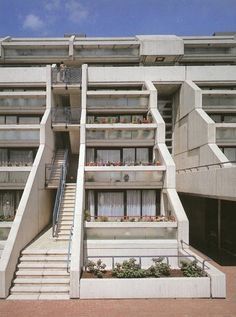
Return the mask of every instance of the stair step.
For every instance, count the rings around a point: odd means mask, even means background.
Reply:
[[[35,256],[31,255],[23,255],[20,259],[21,262],[36,262],[40,261],[43,262],[43,261],[47,262],[51,261],[52,262],[58,261],[58,262],[62,261],[66,261],[67,260],[67,256],[66,255],[62,256],[52,255],[44,255],[46,256],[39,255]]]
[[[63,249],[59,250],[61,249],[51,249],[47,250],[43,249],[31,249],[29,248],[24,250],[20,253],[23,255],[29,254],[32,255],[36,254],[49,255],[60,255],[67,254],[67,250]]]
[[[36,262],[27,262],[19,263],[17,267],[19,268],[17,269],[28,269],[32,270],[37,269],[51,268],[56,269],[60,269],[67,268],[67,264],[64,260],[61,264],[61,262],[56,262],[52,263],[48,262],[44,263]]]
[[[9,300],[46,300],[67,300],[70,298],[69,295],[70,294],[59,294],[61,293],[51,294],[53,293],[48,294],[42,293],[44,294],[17,294],[11,295],[6,299]]]
[[[55,239],[58,241],[69,241],[70,239],[69,240],[69,235],[67,236],[59,236]]]
[[[16,271],[16,276],[19,277],[29,277],[27,278],[34,277],[40,277],[49,278],[53,277],[62,278],[69,276],[69,273],[65,270],[58,270],[56,271],[48,269],[43,269],[45,270],[22,270]]]
[[[69,291],[69,286],[58,286],[60,285],[52,286],[44,286],[40,285],[32,286],[23,286],[19,285],[21,286],[13,286],[11,289],[11,294],[22,293],[52,293],[50,292],[57,293],[68,293]]]
[[[72,227],[72,224],[68,224],[60,223],[62,224],[58,225],[58,228],[59,232],[61,230],[69,230],[70,231]]]
[[[14,285],[17,286],[17,284],[31,284],[29,285],[36,284],[57,284],[69,284],[70,282],[69,276],[68,278],[37,278],[39,277],[33,278],[27,278],[17,277],[14,281]]]

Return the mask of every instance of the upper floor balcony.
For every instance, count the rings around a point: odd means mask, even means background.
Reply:
[[[42,92],[0,92],[0,113],[19,113],[19,111],[22,113],[40,113],[40,114],[44,112],[46,107],[46,94],[43,90]]]
[[[88,189],[92,189],[101,188],[105,189],[128,188],[162,188],[163,184],[164,174],[166,167],[162,165],[145,166],[142,165],[138,166],[85,166],[85,187]]]
[[[223,145],[232,146],[236,146],[236,123],[228,123],[224,124],[216,124],[216,141],[218,145],[220,145],[225,146]]]
[[[135,113],[144,112],[148,110],[149,100],[149,92],[144,90],[136,91],[121,91],[101,90],[99,91],[87,91],[87,110],[89,114],[89,112],[102,113],[124,113],[131,112]]]
[[[229,112],[235,112],[236,110],[236,90],[202,90],[202,105],[203,109],[207,111],[222,112],[226,113]]]
[[[39,145],[40,133],[40,126],[38,125],[22,125],[24,126],[16,125],[12,125],[10,129],[9,126],[2,126],[4,125],[0,126],[0,146],[25,146],[23,147],[37,146]]]
[[[81,68],[77,67],[68,67],[66,66],[62,68],[59,67],[61,66],[57,66],[52,68],[52,84],[63,84],[70,85],[77,84],[81,84],[82,72]]]
[[[118,114],[102,115],[96,114],[87,116],[87,127],[92,124],[94,125],[101,124],[104,126],[111,124],[113,125],[122,124],[148,124],[153,123],[153,119],[150,113],[145,112],[147,113],[141,114],[133,114],[135,113],[129,114]]]
[[[0,183],[1,189],[24,189],[26,183],[31,169],[31,167],[0,167]]]
[[[156,128],[155,124],[137,125],[137,128],[135,130],[135,125],[130,125],[124,128],[124,124],[117,124],[115,129],[113,125],[107,125],[106,129],[101,125],[97,125],[95,130],[93,126],[86,129],[86,144],[92,146],[90,145],[97,146],[103,146],[107,145],[112,146],[121,146],[138,145],[153,146],[155,142],[155,128]]]
[[[52,126],[54,129],[62,127],[66,127],[67,128],[71,126],[72,125],[80,125],[81,109],[80,107],[55,107],[57,108],[52,108],[51,114]]]

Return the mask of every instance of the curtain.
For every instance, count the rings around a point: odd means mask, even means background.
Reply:
[[[141,214],[141,191],[139,190],[127,190],[127,216],[140,216]]]
[[[87,163],[92,162],[94,162],[94,149],[92,148],[87,148],[86,153],[86,161]]]
[[[110,161],[111,162],[115,162],[120,161],[120,150],[97,150],[97,162],[106,162]]]
[[[113,216],[111,217],[119,216],[123,216],[124,214],[124,196],[123,192],[102,192],[98,193],[98,216],[108,216],[106,217]]]
[[[145,216],[156,216],[156,191],[154,190],[143,190],[142,193],[142,215]]]
[[[0,195],[0,215],[2,215],[6,217],[9,216],[14,216],[15,206],[15,197],[14,192],[1,192]]]
[[[4,166],[5,165],[7,165],[8,160],[7,149],[0,149],[0,164]]]
[[[10,150],[10,161],[13,165],[14,163],[21,164],[32,164],[33,162],[33,151],[31,150]]]
[[[132,162],[132,165],[135,161],[135,149],[133,148],[124,148],[123,151],[123,162],[127,164],[131,164]]]
[[[147,148],[138,148],[136,149],[137,153],[137,162],[148,163],[149,161],[149,149]]]
[[[94,191],[90,190],[88,192],[88,209],[90,212],[90,214],[93,222],[94,219],[95,211],[94,194]]]

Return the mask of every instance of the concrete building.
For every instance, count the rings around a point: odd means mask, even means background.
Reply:
[[[70,35],[63,38],[0,38],[0,248],[0,298],[16,299],[119,298],[192,297],[225,297],[225,275],[188,249],[190,244],[221,264],[236,264],[236,246],[234,232],[236,225],[235,201],[236,197],[236,40],[234,32],[202,37],[152,36],[137,36],[130,38],[89,38]],[[145,267],[149,266],[152,258],[161,256],[174,268],[178,268],[181,259],[196,260],[204,269],[208,277],[196,278],[130,279],[88,279],[80,278],[88,260],[102,259],[109,269],[122,259],[135,258]]]

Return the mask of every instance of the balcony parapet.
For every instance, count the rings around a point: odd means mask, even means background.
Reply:
[[[81,68],[75,67],[66,67],[63,69],[56,67],[57,68],[52,68],[52,83],[55,84],[67,84],[65,85],[72,84],[81,84],[82,76],[82,72]]]

